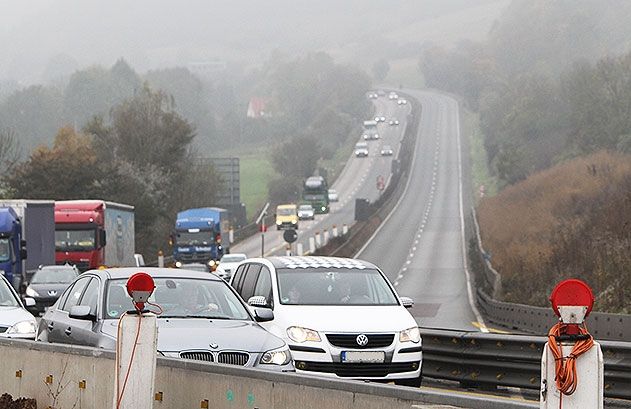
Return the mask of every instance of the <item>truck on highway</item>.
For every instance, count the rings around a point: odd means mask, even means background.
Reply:
[[[81,272],[103,266],[112,267],[135,266],[135,230],[134,207],[129,205],[99,200],[72,200],[55,202],[55,260],[57,264],[67,264],[75,265]]]
[[[303,201],[308,204],[312,205],[316,214],[321,214],[328,213],[329,209],[328,186],[326,180],[323,176],[312,176],[307,178],[304,184],[303,191]]]
[[[276,209],[276,222],[277,230],[286,230],[290,229],[297,230],[298,228],[298,221],[297,206],[294,204],[285,204],[281,205],[278,205]]]
[[[229,242],[228,238],[230,225],[229,212],[225,209],[213,207],[188,209],[178,213],[175,225],[175,230],[172,236],[171,242],[173,246],[173,259],[177,266],[193,263],[202,263],[209,266],[209,270],[213,270],[223,255],[229,253]]]
[[[21,284],[27,282],[40,265],[47,265],[54,264],[55,258],[54,238],[55,234],[54,211],[54,202],[45,200],[0,200],[0,270],[7,280],[13,285],[16,290],[20,291]]]

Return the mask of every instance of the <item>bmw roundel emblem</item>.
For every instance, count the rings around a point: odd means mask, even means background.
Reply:
[[[209,345],[212,349],[216,349],[220,346],[218,344],[214,343],[210,343]]]
[[[359,346],[363,346],[362,347],[367,345],[369,340],[368,341],[368,337],[365,334],[361,334],[356,337],[356,342]]]

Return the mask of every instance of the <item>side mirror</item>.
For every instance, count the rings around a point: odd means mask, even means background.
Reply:
[[[99,230],[100,241],[100,245],[103,246],[105,246],[107,242],[106,231],[104,230]]]
[[[274,314],[272,310],[268,308],[254,308],[254,316],[256,321],[259,322],[265,322],[272,321],[274,318]]]
[[[20,259],[24,260],[27,259],[28,253],[26,248],[20,248]]]
[[[404,307],[407,308],[411,308],[414,304],[414,300],[408,297],[400,297],[401,302]]]
[[[263,296],[253,296],[248,299],[247,304],[250,306],[254,307],[269,308],[269,306],[265,297]]]
[[[30,297],[25,297],[24,299],[24,303],[26,307],[34,307],[36,304],[36,300]]]
[[[81,305],[78,305],[71,307],[69,317],[74,319],[85,320],[93,321],[95,317],[91,314],[91,310],[90,306]]]

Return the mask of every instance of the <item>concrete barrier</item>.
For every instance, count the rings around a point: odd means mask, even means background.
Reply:
[[[349,408],[366,409],[404,409],[433,407],[427,404],[453,405],[464,408],[532,408],[532,404],[516,403],[502,399],[457,396],[446,392],[428,391],[370,383],[323,378],[183,360],[178,359],[158,358],[155,385],[154,408],[199,408],[230,409],[243,408],[276,409],[312,408],[325,409]],[[39,407],[69,408],[111,409],[113,399],[113,376],[115,356],[113,352],[93,348],[15,340],[0,339],[0,393],[7,392],[14,396],[22,396],[36,398]]]

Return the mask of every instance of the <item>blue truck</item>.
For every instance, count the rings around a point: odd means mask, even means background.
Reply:
[[[218,260],[225,254],[229,253],[229,242],[228,238],[230,221],[228,211],[224,209],[213,207],[186,209],[178,213],[171,241],[173,245],[173,258],[176,266],[194,263],[202,263],[209,266],[209,270],[213,270]]]
[[[54,202],[43,200],[0,200],[0,271],[16,290],[20,291],[21,284],[27,282],[40,265],[51,265],[55,263],[55,243]]]

